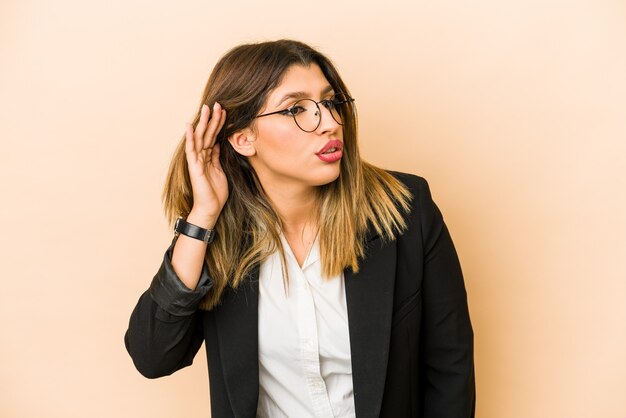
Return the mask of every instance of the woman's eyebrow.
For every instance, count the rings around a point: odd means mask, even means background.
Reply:
[[[288,93],[284,96],[282,98],[276,105],[275,107],[277,107],[281,105],[284,101],[291,98],[300,99],[304,98],[308,98],[310,97],[308,93],[303,91],[299,91],[297,92],[292,92]],[[328,85],[321,92],[320,96],[323,96],[333,91],[334,90],[332,86]]]

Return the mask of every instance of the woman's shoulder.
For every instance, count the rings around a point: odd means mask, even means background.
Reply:
[[[429,192],[429,188],[427,180],[425,178],[415,174],[410,173],[391,170],[385,170],[395,178],[404,184],[407,189],[411,192],[413,196],[426,192]]]
[[[408,216],[414,222],[418,222],[427,227],[441,217],[439,209],[433,199],[430,187],[428,182],[424,177],[409,173],[389,170],[385,170],[404,185],[411,195],[410,204],[410,208]]]

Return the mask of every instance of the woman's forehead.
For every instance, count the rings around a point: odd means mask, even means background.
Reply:
[[[267,103],[270,106],[278,106],[288,98],[297,98],[301,96],[304,98],[317,98],[331,92],[332,88],[320,68],[317,64],[310,64],[309,66],[297,65],[293,65],[287,69],[280,83],[276,88],[272,90],[268,96]]]

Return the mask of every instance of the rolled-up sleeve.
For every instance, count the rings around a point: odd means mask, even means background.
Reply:
[[[149,292],[152,297],[159,306],[168,313],[178,316],[185,316],[193,314],[197,309],[201,301],[213,285],[212,281],[209,275],[206,263],[203,262],[200,278],[198,284],[194,290],[189,289],[180,279],[175,272],[171,263],[173,249],[178,237],[174,237],[173,241],[169,248],[166,250],[163,261],[149,288]]]

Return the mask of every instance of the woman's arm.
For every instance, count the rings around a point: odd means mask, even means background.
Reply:
[[[140,298],[131,316],[125,338],[125,345],[137,368],[145,377],[154,378],[171,374],[177,370],[191,364],[203,340],[202,326],[198,306],[212,285],[204,260],[207,247],[204,242],[182,235],[176,236],[165,254],[163,262],[148,290]],[[208,230],[213,228],[228,196],[228,184],[219,160],[219,146],[216,139],[226,120],[226,112],[218,103],[214,103],[212,116],[207,105],[203,103],[200,118],[195,128],[187,123],[185,138],[185,154],[193,195],[192,209],[186,221]]]
[[[204,262],[195,289],[191,290],[182,282],[172,267],[172,252],[179,236],[173,239],[172,243],[165,253],[163,261],[148,290],[142,294],[132,313],[125,336],[125,346],[139,372],[146,377],[155,378],[171,374],[178,370],[191,364],[203,340],[201,313],[197,309],[200,302],[213,285]]]

